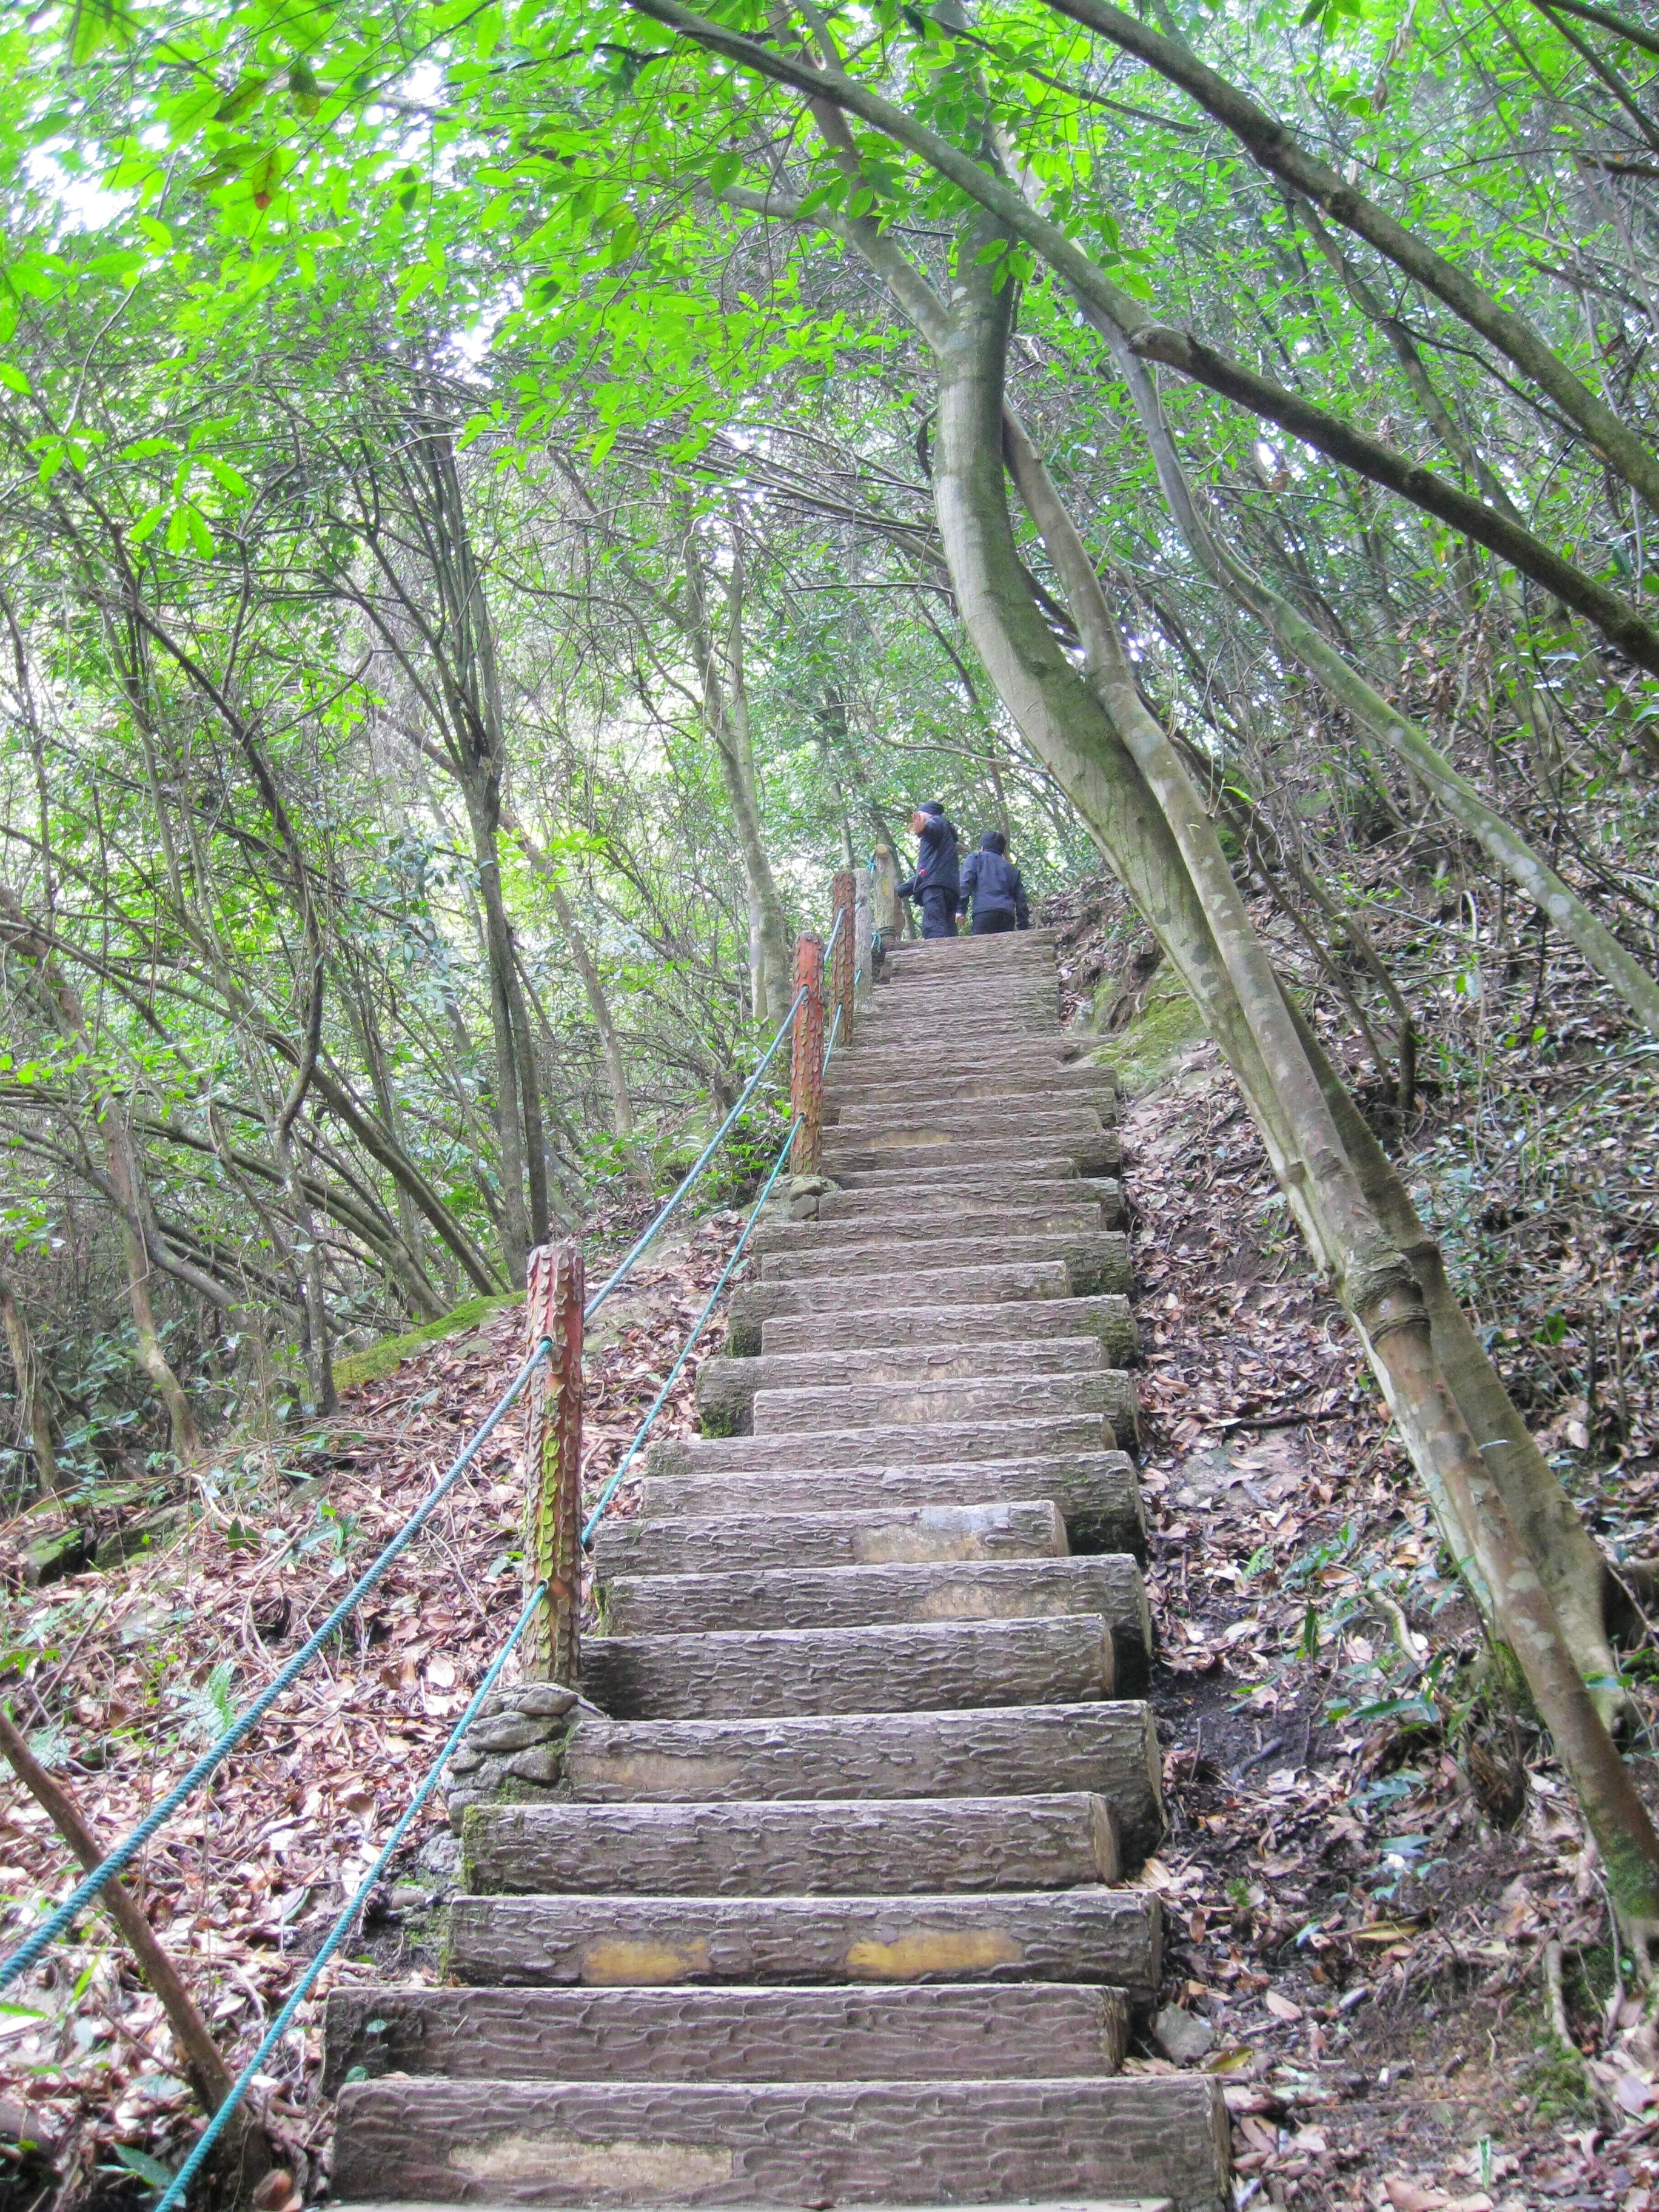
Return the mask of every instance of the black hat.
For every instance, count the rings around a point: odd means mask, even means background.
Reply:
[[[921,802],[917,811],[922,813],[933,817],[944,817],[945,810],[941,803],[934,801]]]

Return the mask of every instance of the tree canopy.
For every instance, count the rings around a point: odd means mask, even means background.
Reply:
[[[6,1321],[36,1480],[88,1479],[135,1433],[186,1460],[207,1423],[331,1403],[333,1346],[520,1284],[527,1250],[616,1189],[646,1190],[735,1092],[787,997],[789,939],[823,911],[827,872],[898,839],[918,797],[1010,834],[1036,892],[1109,866],[1235,1070],[1302,1234],[1352,1316],[1455,1555],[1526,1674],[1613,1857],[1632,1925],[1659,1917],[1659,1851],[1610,1746],[1621,1705],[1597,1553],[1455,1291],[1408,1188],[1424,1094],[1474,1097],[1563,1053],[1611,1050],[1634,1099],[1659,1025],[1655,376],[1659,28],[1588,0],[1121,10],[1098,0],[818,5],[209,5],[72,0],[6,27],[0,410],[4,441],[0,910],[9,1012]]]

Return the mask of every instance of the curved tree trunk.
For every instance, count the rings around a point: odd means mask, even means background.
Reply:
[[[1153,926],[1238,1074],[1289,1201],[1314,1254],[1354,1318],[1406,1443],[1457,1554],[1490,1598],[1496,1630],[1515,1652],[1609,1866],[1623,1922],[1632,1942],[1659,1933],[1659,1839],[1569,1647],[1553,1604],[1437,1354],[1431,1320],[1414,1270],[1355,1171],[1324,1084],[1249,921],[1212,826],[1168,741],[1140,703],[1097,582],[1076,615],[1096,663],[1093,690],[1071,668],[1037,611],[1014,543],[1001,481],[1005,437],[1056,542],[1049,549],[1063,577],[1079,585],[1094,572],[1033,452],[1004,416],[1001,372],[1009,308],[974,255],[978,236],[959,255],[950,330],[941,350],[936,507],[963,620],[1010,712],[1081,806],[1108,799],[1096,819],[1127,888]]]

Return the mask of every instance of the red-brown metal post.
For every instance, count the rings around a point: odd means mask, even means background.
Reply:
[[[849,1047],[853,1041],[854,1003],[857,923],[855,907],[855,876],[850,869],[836,872],[831,883],[832,913],[840,921],[831,966],[830,1020],[838,1013],[841,1024],[836,1034],[837,1050]]]
[[[520,1641],[521,1665],[528,1679],[556,1681],[574,1689],[580,1679],[580,1656],[583,1312],[586,1273],[580,1245],[568,1240],[534,1249],[529,1259],[526,1304],[527,1352],[547,1339],[552,1349],[531,1378],[526,1458],[525,1584],[526,1594],[544,1580],[546,1597]]]
[[[823,980],[823,946],[818,937],[804,933],[797,941],[795,975],[796,994],[805,993],[796,1012],[792,1041],[791,1091],[792,1109],[797,1120],[792,1157],[793,1171],[798,1176],[818,1173],[821,1148],[823,1070],[824,1025]]]

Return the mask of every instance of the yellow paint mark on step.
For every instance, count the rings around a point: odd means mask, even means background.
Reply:
[[[531,2183],[556,2179],[562,2195],[580,2196],[580,2203],[636,2205],[683,2201],[696,2191],[729,2185],[733,2176],[733,2151],[643,2138],[589,2142],[559,2131],[505,2134],[485,2143],[452,2148],[447,2162],[453,2170],[478,2182]]]
[[[701,1939],[682,1948],[649,1941],[607,1940],[591,1944],[581,1954],[582,1980],[589,1985],[650,1985],[679,1982],[708,1969],[708,1945]]]
[[[950,1930],[922,1927],[902,1931],[891,1943],[862,1940],[851,1944],[845,1957],[848,1972],[855,1977],[879,1980],[908,1981],[937,1976],[961,1974],[1019,1962],[1023,1955],[1021,1945],[1010,1935],[1001,1930]]]

